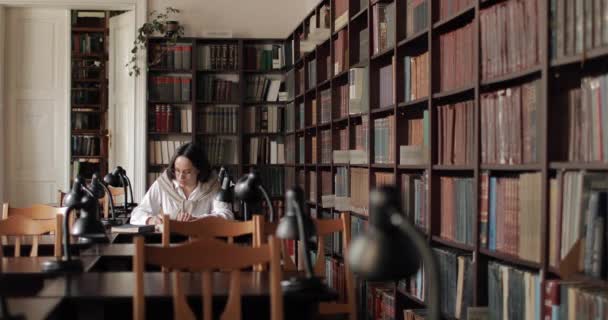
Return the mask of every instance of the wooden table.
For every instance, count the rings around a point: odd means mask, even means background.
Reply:
[[[41,235],[38,240],[39,256],[54,256],[54,243],[55,235]],[[2,243],[2,249],[5,257],[10,257],[14,256],[15,242],[15,237],[11,236],[6,239],[7,241]],[[29,255],[33,238],[32,236],[21,236],[21,255],[25,256]],[[78,243],[75,237],[72,237],[70,251],[73,254],[78,254],[79,251],[90,246],[90,244],[86,244]],[[115,233],[108,233],[109,243],[113,243],[119,235]]]

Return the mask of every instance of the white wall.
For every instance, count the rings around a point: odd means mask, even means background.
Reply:
[[[4,174],[7,161],[5,153],[4,138],[6,134],[5,125],[5,110],[4,103],[5,99],[4,92],[4,81],[5,67],[4,54],[5,50],[4,50],[6,22],[5,8],[0,5],[0,202],[6,201],[4,185],[5,185],[5,179],[6,175]]]
[[[320,0],[148,0],[148,11],[156,10],[164,12],[165,7],[171,6],[182,11],[173,17],[184,26],[186,36],[201,37],[204,30],[232,30],[234,37],[251,38],[284,38],[295,29],[296,25],[300,23],[305,16]]]

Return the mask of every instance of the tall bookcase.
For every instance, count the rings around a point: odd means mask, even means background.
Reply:
[[[299,185],[305,190],[308,210],[317,218],[330,217],[347,210],[353,215],[353,235],[367,227],[369,190],[384,184],[396,184],[402,194],[408,217],[427,238],[440,260],[443,301],[452,301],[441,305],[445,319],[465,318],[467,307],[489,306],[490,317],[496,317],[503,300],[497,293],[510,292],[509,318],[524,318],[519,312],[528,312],[534,320],[550,316],[543,303],[560,304],[557,280],[578,280],[589,286],[606,286],[606,248],[598,253],[604,260],[599,276],[573,267],[586,254],[576,257],[582,246],[593,247],[583,234],[587,219],[596,219],[588,211],[590,194],[608,189],[608,132],[605,127],[608,62],[608,26],[602,18],[608,16],[607,1],[531,0],[471,0],[453,1],[431,0],[322,0],[285,39],[183,40],[197,47],[206,42],[230,42],[238,44],[239,66],[233,73],[240,79],[238,106],[238,174],[253,166],[250,156],[252,136],[282,136],[285,142],[285,163],[266,167],[284,168],[284,186]],[[270,41],[285,44],[286,67],[269,73],[283,75],[293,86],[284,103],[284,130],[279,133],[245,133],[242,126],[249,118],[242,110],[260,103],[248,100],[247,78],[260,73],[243,67],[246,47]],[[385,284],[357,283],[360,319],[381,311],[366,303],[380,300],[389,318],[404,319],[403,309],[425,308],[420,274],[411,279]],[[340,271],[344,263],[338,239],[330,239],[327,264],[333,286],[340,288]],[[194,58],[188,72],[195,88],[205,72],[199,72]],[[575,288],[564,298],[583,303],[579,289]],[[194,90],[189,102],[199,114],[204,102],[194,101]],[[198,133],[184,135],[183,140],[202,141]],[[202,123],[192,118],[193,133]],[[504,284],[507,275],[514,283]],[[151,66],[150,75],[160,71]]]
[[[108,81],[107,77],[108,45],[109,30],[108,23],[110,15],[110,11],[72,10],[71,37],[72,41],[71,58],[71,152],[71,180],[79,174],[89,180],[95,171],[103,176],[108,172],[108,132],[107,128],[108,102]]]
[[[148,185],[152,184],[167,166],[174,151],[184,142],[194,142],[203,146],[207,153],[211,166],[217,170],[222,164],[236,180],[253,166],[258,169],[276,207],[282,208],[283,180],[283,160],[278,158],[279,143],[283,145],[283,122],[284,106],[289,102],[286,96],[279,98],[279,93],[286,92],[284,77],[284,39],[226,39],[182,38],[175,44],[167,44],[166,39],[156,38],[150,41],[148,47],[148,174]],[[257,117],[258,121],[245,121],[244,114]]]

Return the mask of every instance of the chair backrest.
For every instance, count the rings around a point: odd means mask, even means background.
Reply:
[[[201,238],[183,245],[167,247],[159,247],[145,246],[143,237],[135,237],[134,241],[136,250],[133,265],[133,270],[136,275],[135,293],[133,300],[134,320],[145,320],[144,283],[144,268],[146,264],[152,264],[175,270],[202,271],[202,312],[204,320],[212,320],[212,299],[213,295],[212,272],[217,269],[231,270],[230,290],[227,302],[221,319],[237,320],[241,318],[240,270],[258,264],[270,263],[269,279],[271,320],[283,320],[283,300],[280,282],[281,278],[281,270],[279,264],[279,253],[277,240],[273,237],[269,238],[268,245],[263,245],[257,248],[239,246],[210,238]],[[180,272],[173,270],[173,287],[174,319],[196,319],[188,305],[180,284]]]
[[[108,186],[108,188],[112,197],[114,208],[116,208],[123,205],[124,203],[124,198],[121,199],[123,200],[118,201],[120,196],[124,197],[125,192],[123,187],[116,187]],[[103,215],[105,219],[108,219],[110,215],[110,211],[109,198],[107,194],[102,198],[99,200],[102,202],[103,208]]]
[[[264,215],[254,215],[253,220],[256,226],[256,230],[254,234],[254,246],[258,246],[263,244],[265,239],[267,239],[268,236],[275,235],[278,224],[278,222],[272,222],[266,221]],[[297,267],[295,263],[290,256],[287,249],[287,241],[291,240],[280,240],[281,259],[282,267],[284,271],[297,271]],[[259,266],[255,268],[258,272],[264,270],[264,266]]]
[[[33,236],[32,246],[30,256],[38,256],[38,238],[37,236],[48,233],[55,233],[54,250],[54,256],[58,257],[61,256],[61,245],[62,227],[63,215],[56,214],[54,219],[35,220],[19,214],[13,214],[15,215],[10,215],[5,219],[0,220],[0,235],[5,236],[15,236],[15,257],[20,256],[21,250],[21,240],[20,236]],[[0,245],[0,257],[4,255]]]
[[[249,235],[253,236],[256,229],[255,224],[256,222],[252,220],[248,221],[241,221],[229,220],[217,217],[209,217],[187,222],[181,221],[171,220],[169,214],[163,214],[163,227],[162,240],[163,246],[168,246],[170,241],[170,234],[174,233],[193,238],[197,238],[206,237],[211,238],[226,237],[229,243],[233,242],[234,237]],[[251,245],[256,245],[254,240]]]

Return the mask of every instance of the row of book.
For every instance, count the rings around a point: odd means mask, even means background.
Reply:
[[[71,119],[71,128],[77,130],[94,130],[100,127],[100,118],[99,114],[83,113],[77,112],[73,112]]]
[[[373,131],[374,137],[374,163],[383,164],[395,163],[395,153],[394,149],[395,141],[395,115],[390,115],[384,118],[374,119],[374,127]]]
[[[308,184],[308,189],[307,187],[308,193],[308,198],[310,202],[316,203],[317,201],[317,187],[316,172],[312,171],[308,171],[308,180],[307,178]]]
[[[407,1],[406,10],[406,37],[408,38],[428,28],[428,20],[429,0],[414,0],[412,1]],[[445,7],[440,5],[440,7],[446,8]]]
[[[322,130],[319,135],[320,137],[320,150],[321,152],[320,163],[328,164],[331,163],[332,155],[332,132],[329,130]]]
[[[84,68],[76,67],[73,63],[71,75],[72,80],[91,80],[89,79],[97,80],[101,78],[105,74],[105,70],[100,67],[90,67]],[[85,60],[79,60],[82,61],[87,61]]]
[[[495,262],[489,262],[488,267],[488,307],[489,319],[505,320],[518,319],[530,320],[535,319],[541,319],[541,311],[542,305],[541,294],[542,290],[541,283],[541,278],[539,274],[516,268]]]
[[[284,118],[285,108],[278,106],[257,106],[253,107],[246,107],[244,110],[244,133],[272,133],[283,132],[284,126]]]
[[[279,44],[266,44],[268,45],[247,46],[244,48],[245,60],[244,59],[245,69],[252,70],[259,70],[263,71],[277,69],[281,69],[285,64],[285,55],[284,46]]]
[[[475,69],[476,61],[472,58],[475,56],[474,51],[475,27],[471,22],[463,27],[453,31],[439,35],[440,51],[439,55],[440,83],[440,91],[443,92],[470,86],[474,83],[477,76]]]
[[[567,156],[568,161],[583,161],[587,162],[596,161],[608,162],[608,129],[606,125],[608,122],[608,100],[605,95],[608,94],[608,74],[595,77],[586,77],[582,79],[580,88],[569,90],[559,95],[564,99],[558,99],[558,103],[564,105],[567,116],[563,118],[568,120],[564,125],[567,129],[562,131],[568,135],[560,141],[567,141],[567,154],[562,157],[563,160]]]
[[[149,63],[150,66],[156,68],[179,70],[190,70],[192,63],[192,45],[179,43],[175,44],[158,43],[152,46],[151,45],[150,57],[151,61]]]
[[[348,110],[348,114],[358,114],[367,112],[369,109],[369,104],[368,100],[369,94],[369,83],[368,79],[369,71],[368,66],[363,68],[351,68],[349,71],[349,93]]]
[[[233,134],[237,133],[238,129],[239,105],[217,105],[215,106],[207,106],[198,112],[198,126],[197,131],[203,133]]]
[[[448,1],[439,1],[439,21],[450,17],[460,12],[466,8],[470,7],[475,4],[474,0],[452,0]]]
[[[350,87],[349,83],[344,85],[338,85],[338,86],[335,92],[337,98],[333,100],[338,104],[336,106],[331,113],[333,114],[334,118],[342,118],[348,116],[349,112]],[[330,105],[329,107],[332,111],[332,103],[330,98]],[[323,118],[322,121],[323,123]]]
[[[331,89],[327,89],[320,92],[320,103],[321,109],[319,123],[324,124],[322,123],[327,123],[331,121],[332,107],[332,98]]]
[[[458,319],[466,319],[468,307],[473,306],[473,289],[474,278],[472,262],[472,258],[470,254],[465,254],[452,249],[437,248],[433,248],[436,257],[438,262],[439,275],[441,286],[440,296],[442,313]],[[522,318],[508,318],[511,319],[524,319]]]
[[[286,104],[284,110],[284,131],[288,133],[296,131],[295,130],[296,117],[295,110],[295,106],[294,102],[289,102],[291,103]]]
[[[363,215],[368,216],[369,200],[369,185],[368,181],[369,177],[369,170],[365,168],[351,168],[350,175],[350,211]]]
[[[212,44],[208,45],[202,45],[197,48],[197,56],[198,68],[202,70],[238,70],[239,66],[239,50],[237,44]]]
[[[238,140],[234,137],[218,136],[220,137],[203,137],[201,145],[207,154],[208,160],[210,164],[215,166],[220,165],[230,164],[234,165],[239,163]]]
[[[426,293],[425,278],[424,268],[422,264],[421,266],[416,272],[416,273],[407,278],[401,279],[397,282],[397,287],[400,291],[408,294],[414,297],[423,302],[426,300]]]
[[[550,5],[551,14],[550,18],[551,28],[551,58],[555,59],[582,53],[586,50],[602,47],[608,45],[608,22],[606,18],[608,15],[608,7],[604,1],[562,0],[551,0]]]
[[[296,95],[300,95],[304,93],[305,91],[305,83],[306,85],[305,79],[304,68],[302,67],[297,69],[296,70],[296,80],[298,84],[298,86],[294,89],[298,89],[296,91]]]
[[[404,100],[407,102],[423,98],[428,97],[430,91],[429,88],[429,75],[428,71],[429,61],[429,56],[428,51],[415,56],[408,56],[404,57],[404,75],[405,79],[404,84]]]
[[[375,3],[372,9],[373,33],[373,40],[372,42],[374,55],[394,46],[395,32],[395,2],[385,3],[383,2]]]
[[[541,258],[541,210],[540,206],[541,184],[541,173],[524,173],[514,177],[501,177],[491,176],[486,172],[481,174],[480,215],[480,246],[488,248],[489,250],[503,252],[522,259],[539,263]]]
[[[600,285],[586,284],[574,281],[546,280],[545,285],[545,299],[544,308],[546,320],[583,320],[608,319],[608,298],[606,295],[606,288]]]
[[[607,278],[606,248],[608,247],[605,232],[606,209],[605,197],[602,193],[608,192],[608,174],[601,172],[571,171],[559,172],[556,177],[550,179],[549,202],[549,264],[555,267],[559,267],[561,261],[565,259],[574,251],[583,249],[575,270],[596,278]]]
[[[402,206],[404,211],[408,217],[413,220],[414,224],[420,228],[425,229],[427,220],[426,218],[428,193],[428,178],[426,172],[422,174],[401,174],[400,178],[401,182]]]
[[[71,94],[71,100],[72,104],[77,104],[82,105],[87,104],[92,105],[96,105],[101,103],[101,99],[100,92],[98,91],[72,91]]]
[[[198,95],[197,99],[207,102],[214,102],[233,103],[237,101],[240,95],[238,77],[228,76],[230,75],[203,75],[197,83]]]
[[[422,118],[407,119],[407,145],[399,145],[399,163],[403,165],[423,165],[428,163],[429,129],[430,131],[429,122],[429,114],[427,109],[422,114]]]
[[[349,139],[347,138],[343,141],[342,137],[348,137],[347,135],[340,134],[341,150],[333,150],[333,157],[334,163],[366,164],[368,163],[368,156],[369,144],[368,140],[369,122],[369,115],[365,115],[361,117],[361,123],[354,124],[355,130],[355,144],[354,149],[348,150],[344,150],[344,143]]]
[[[481,159],[482,163],[510,164],[535,163],[539,160],[537,142],[539,135],[537,122],[539,106],[541,102],[540,81],[536,80],[522,85],[487,93],[481,94]]]
[[[189,102],[191,98],[191,87],[192,79],[191,77],[177,76],[172,76],[169,75],[165,76],[150,76],[149,93],[149,100],[160,101],[170,101]]]
[[[295,135],[289,135],[285,137],[285,159],[287,164],[295,164],[296,162],[296,139]]]
[[[100,138],[96,136],[80,135],[72,135],[71,140],[71,152],[72,156],[99,156],[101,149],[100,142]]]
[[[387,319],[393,320],[396,319],[395,308],[395,286],[393,282],[366,282],[363,287],[366,293],[365,303],[363,307],[365,311],[365,315],[364,319],[382,320]]]
[[[334,30],[338,30],[347,24],[349,16],[349,0],[335,0],[334,3]]]
[[[333,190],[333,176],[331,171],[323,170],[320,173],[321,197],[321,204],[320,204],[322,208],[334,208],[334,200],[335,198]]]
[[[283,137],[251,137],[249,143],[249,164],[285,164],[285,145]]]
[[[476,161],[474,157],[475,145],[475,131],[474,133],[475,122],[474,115],[475,101],[466,101],[448,105],[438,106],[437,111],[438,127],[439,131],[438,136],[438,161],[440,164],[453,165],[463,165],[472,163]],[[498,139],[502,139],[502,136],[497,136]]]
[[[247,82],[246,101],[266,101],[273,102],[279,100],[279,94],[283,80],[279,78],[272,78],[269,76],[253,76],[247,78]]]
[[[378,81],[379,85],[379,99],[378,103],[377,108],[381,108],[390,107],[394,102],[394,93],[393,88],[394,78],[393,69],[395,62],[395,57],[393,57],[391,63],[384,66],[380,68],[379,73],[379,77]]]
[[[149,140],[148,145],[148,163],[152,165],[168,165],[177,149],[183,144],[187,143],[189,141],[175,140]]]
[[[154,112],[150,113],[149,132],[166,133],[171,133],[175,132],[188,133],[192,132],[192,112],[191,108],[182,108],[170,105],[156,104],[153,108]]]
[[[334,190],[335,194],[334,201],[334,208],[339,211],[350,211],[350,178],[349,173],[347,167],[337,167],[336,172],[334,176]]]
[[[312,59],[306,63],[306,74],[308,78],[307,79],[306,88],[309,89],[316,87],[317,81],[317,61],[316,59]]]
[[[341,29],[338,33],[333,43],[334,47],[334,75],[337,75],[344,71],[348,69],[349,63],[349,56],[348,33],[348,29]]]
[[[473,246],[475,245],[475,240],[473,234],[476,216],[474,209],[474,204],[472,200],[474,200],[473,179],[471,178],[440,177],[440,185],[441,197],[440,202],[440,219],[441,223],[440,234],[441,238]]]
[[[275,197],[282,196],[287,188],[294,186],[285,183],[285,172],[284,168],[280,167],[261,167],[257,169],[260,174],[261,180],[264,187],[268,193],[270,197]]]
[[[537,66],[540,62],[541,52],[539,35],[540,35],[539,15],[541,7],[539,0],[509,0],[480,11],[481,35],[481,75],[484,80],[502,76]]]
[[[72,53],[75,55],[99,55],[103,54],[105,50],[104,39],[104,35],[101,31],[100,33],[80,33],[72,35]]]

